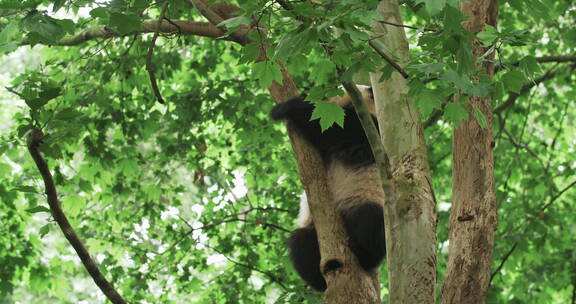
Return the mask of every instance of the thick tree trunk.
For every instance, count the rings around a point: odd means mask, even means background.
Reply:
[[[406,95],[408,90],[406,79],[399,72],[394,72],[389,80],[379,83],[380,74],[372,74],[371,78],[374,90],[380,131],[382,142],[390,160],[393,178],[384,184],[386,196],[385,215],[387,259],[390,297],[390,303],[435,303],[436,263],[436,248],[435,227],[437,218],[422,126],[418,109],[414,108]],[[399,65],[404,66],[409,62],[408,45],[403,28],[378,24],[373,27],[375,37],[379,37],[384,45],[386,55],[400,60]],[[402,24],[398,1],[385,0],[380,3],[378,10],[385,20],[394,24]]]
[[[453,200],[450,218],[449,255],[446,277],[442,287],[442,303],[484,303],[489,285],[494,235],[497,224],[497,216],[493,169],[494,169],[492,147],[493,143],[492,130],[492,113],[490,97],[471,97],[467,105],[470,118],[455,129],[453,143],[454,166],[453,171]],[[470,18],[463,25],[474,34],[483,30],[485,24],[495,25],[498,13],[496,0],[473,0],[461,5],[462,13]],[[476,58],[483,56],[486,50],[479,41],[473,40],[473,52]],[[474,113],[474,109],[480,109],[489,126],[485,129],[480,126]],[[483,66],[476,65],[492,78],[494,68],[492,62],[486,61]]]

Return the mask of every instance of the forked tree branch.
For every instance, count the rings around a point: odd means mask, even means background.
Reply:
[[[188,0],[192,5],[197,8],[200,13],[209,20],[211,24],[218,27],[222,32],[227,33],[228,29],[223,25],[220,24],[231,16],[231,12],[239,11],[240,9],[231,4],[224,2],[219,5],[208,6],[207,1],[203,0]],[[247,44],[249,40],[244,33],[238,30],[229,34],[232,40],[242,45]],[[228,9],[219,10],[220,7],[225,7]]]
[[[115,304],[125,304],[127,303],[100,271],[97,265],[69,222],[59,203],[55,185],[53,181],[51,173],[46,162],[43,158],[38,149],[42,142],[43,138],[43,133],[38,129],[34,128],[28,132],[27,141],[27,145],[29,152],[34,160],[43,179],[48,203],[53,217],[59,226],[65,237],[72,246],[81,260],[85,268],[96,284],[111,302]]]

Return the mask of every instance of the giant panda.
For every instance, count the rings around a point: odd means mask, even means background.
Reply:
[[[289,120],[292,124],[320,153],[327,169],[327,183],[333,199],[333,206],[342,217],[348,237],[348,245],[356,256],[361,267],[369,272],[380,264],[386,255],[383,212],[384,196],[379,173],[367,138],[348,95],[332,98],[328,101],[338,104],[345,110],[344,128],[335,125],[322,133],[318,120],[310,120],[314,106],[305,100],[304,95],[277,105],[270,111],[273,120]],[[296,271],[310,287],[319,291],[326,290],[326,284],[320,269],[320,252],[315,228],[305,196],[301,203],[297,224],[299,228],[292,232],[288,240],[290,258]],[[361,85],[360,90],[364,101],[376,123],[372,88]]]

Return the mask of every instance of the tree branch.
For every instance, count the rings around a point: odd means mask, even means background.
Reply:
[[[576,185],[576,180],[575,180],[559,191],[557,194],[550,198],[549,202],[545,205],[542,207],[541,212],[545,211],[550,205],[551,205],[567,191],[571,188]]]
[[[508,108],[514,104],[517,98],[528,93],[532,88],[547,80],[554,78],[558,74],[558,70],[549,70],[543,75],[535,79],[531,82],[526,84],[521,88],[519,93],[511,92],[507,100],[502,104],[497,107],[496,108],[493,113],[497,115]]]
[[[409,75],[403,68],[379,48],[376,44],[374,40],[369,40],[369,44],[382,58],[396,70],[406,79],[408,79]]]
[[[556,56],[545,56],[538,58],[536,58],[536,61],[540,63],[559,62],[576,62],[576,55],[558,55]]]
[[[235,260],[227,256],[227,255],[213,247],[206,244],[203,245],[211,249],[217,253],[221,255],[227,260],[237,266],[239,266],[247,269],[252,271],[260,273],[266,276],[279,285],[285,290],[290,290],[282,283],[283,279],[272,272],[259,269],[248,264],[242,263]]]
[[[205,1],[206,0],[189,0],[190,3],[207,19],[215,26],[217,26],[224,33],[228,32],[226,26],[220,24],[228,18],[222,13],[217,13],[215,6],[209,7]],[[248,44],[249,40],[246,36],[246,32],[242,33],[238,30],[230,33],[231,40],[232,40],[242,45]],[[234,7],[233,5],[226,3],[221,4],[230,7]]]
[[[420,27],[412,26],[401,24],[385,21],[377,21],[380,23],[397,27],[409,28],[410,29],[428,31],[436,31],[435,29],[427,27]]]
[[[27,139],[27,145],[29,152],[34,160],[38,169],[42,176],[45,186],[45,192],[47,196],[47,200],[53,217],[59,226],[65,237],[72,246],[81,260],[85,268],[96,284],[111,302],[115,304],[125,304],[127,303],[111,284],[109,283],[100,271],[96,263],[91,257],[88,251],[69,222],[59,203],[55,186],[50,171],[46,162],[41,155],[38,149],[44,136],[39,129],[33,128],[28,132]]]
[[[157,100],[161,105],[165,103],[160,91],[154,71],[154,67],[152,63],[152,59],[154,51],[155,44],[160,32],[160,26],[165,16],[166,11],[170,0],[165,0],[160,15],[158,19],[157,27],[151,40],[148,50],[146,58],[146,69],[149,75],[149,78],[151,83],[151,87],[155,96],[156,96]]]
[[[553,56],[545,56],[536,58],[536,61],[540,63],[557,63],[572,62],[576,62],[576,55],[555,55]],[[506,65],[499,65],[495,67],[495,72],[498,72],[506,69]],[[511,66],[515,67],[519,65],[519,62],[515,62],[510,64]]]
[[[543,75],[526,84],[521,88],[519,93],[511,92],[510,93],[506,101],[495,108],[493,112],[494,115],[498,115],[509,107],[513,105],[518,98],[526,94],[534,87],[541,83],[551,79],[558,75],[559,71],[557,70],[549,70]],[[446,106],[447,102],[444,102],[441,109],[434,110],[429,118],[423,123],[423,127],[427,128],[431,126],[443,115],[445,106]]]
[[[506,262],[509,258],[516,248],[518,244],[518,242],[515,242],[510,250],[507,252],[502,260],[499,265],[494,272],[492,272],[490,279],[490,284],[492,281],[495,277],[501,270]]]
[[[159,25],[159,20],[155,19],[143,20],[139,29],[126,34],[121,34],[108,26],[100,25],[89,27],[72,36],[67,36],[54,45],[61,46],[76,46],[91,40],[100,39],[105,39],[128,36],[136,34],[152,33],[157,31],[166,34],[193,35],[211,38],[233,41],[232,37],[227,37],[224,32],[212,24],[204,22],[197,22],[185,20],[162,20]],[[27,45],[30,43],[25,41],[20,45]]]

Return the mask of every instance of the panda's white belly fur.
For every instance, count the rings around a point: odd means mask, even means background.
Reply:
[[[339,204],[335,206],[338,212],[348,209],[354,204],[360,201],[377,203],[383,206],[384,202],[384,193],[381,186],[380,176],[376,165],[372,165],[355,169],[348,168],[338,161],[332,161],[327,169],[328,175],[327,183],[333,199],[334,204]],[[305,227],[312,224],[312,220],[306,195],[304,193],[301,197],[299,215],[297,221],[297,227]]]

